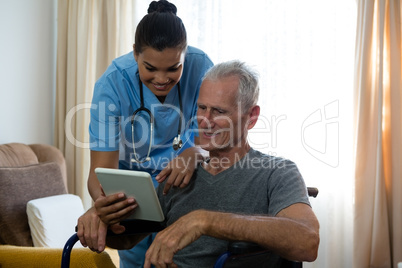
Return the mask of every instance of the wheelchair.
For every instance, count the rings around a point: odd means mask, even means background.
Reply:
[[[252,259],[254,264],[256,259],[261,258],[261,264],[264,260],[264,256],[269,255],[270,252],[257,244],[256,243],[240,241],[234,241],[229,243],[228,250],[219,256],[213,267],[216,268],[222,268],[227,267],[226,264],[233,263],[240,262],[246,259]],[[70,265],[70,258],[72,249],[75,244],[79,239],[77,234],[75,232],[69,239],[66,243],[63,249],[62,255],[61,268],[68,268]],[[282,259],[281,268],[302,268],[302,263]],[[313,187],[307,187],[308,195],[315,198],[318,194],[318,189]],[[157,226],[150,226],[144,223],[144,226],[151,227],[154,229],[159,227]],[[236,263],[231,265],[235,268]],[[248,266],[237,266],[238,267],[250,267]],[[160,230],[164,229],[160,226]]]

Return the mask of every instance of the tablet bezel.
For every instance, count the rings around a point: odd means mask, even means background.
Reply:
[[[122,192],[126,194],[126,196],[135,198],[138,206],[134,211],[127,219],[143,220],[160,222],[164,222],[164,215],[159,202],[150,174],[146,172],[140,171],[105,168],[96,168],[95,172],[100,183],[106,195]]]

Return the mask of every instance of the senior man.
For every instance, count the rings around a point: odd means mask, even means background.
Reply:
[[[215,65],[209,70],[203,80],[199,93],[197,117],[199,132],[199,145],[209,153],[209,159],[199,165],[187,187],[183,188],[173,188],[167,193],[163,192],[164,186],[163,182],[158,188],[158,196],[167,221],[167,228],[159,232],[146,254],[145,267],[183,267],[212,267],[219,254],[227,249],[228,241],[238,240],[254,242],[272,251],[266,264],[270,267],[279,267],[282,258],[300,261],[311,261],[316,260],[319,242],[319,224],[310,206],[305,184],[295,164],[288,160],[264,154],[251,148],[247,139],[248,131],[254,127],[259,116],[260,108],[257,104],[259,89],[257,74],[250,68],[240,61],[231,61]],[[105,206],[120,199],[117,194],[105,198],[98,202],[98,207]],[[101,215],[102,220],[113,223],[109,216]],[[121,207],[128,211],[126,201],[121,201]]]

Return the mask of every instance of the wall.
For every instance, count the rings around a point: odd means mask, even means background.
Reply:
[[[0,131],[0,144],[9,142],[38,143],[52,144],[53,140],[55,85],[56,49],[57,11],[57,0],[0,0]]]

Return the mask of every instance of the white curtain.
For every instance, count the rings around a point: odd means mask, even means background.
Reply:
[[[308,185],[318,187],[320,192],[317,198],[311,200],[313,208],[321,224],[321,240],[318,258],[314,263],[305,263],[304,267],[353,267],[353,202],[354,184],[353,161],[353,73],[357,9],[355,1],[347,0],[270,0],[255,0],[251,1],[237,0],[171,0],[178,7],[178,16],[182,18],[188,32],[189,44],[204,49],[215,63],[233,59],[240,59],[256,67],[260,74],[261,84],[260,104],[262,109],[260,122],[251,134],[250,141],[254,147],[264,152],[289,158],[297,163]]]
[[[75,0],[58,0],[58,21],[56,102],[55,145],[64,152],[67,164],[68,184],[69,192],[79,195],[83,199],[84,205],[87,209],[92,203],[87,188],[87,181],[89,169],[89,151],[88,146],[89,136],[88,132],[89,118],[89,110],[94,84],[101,74],[105,71],[111,60],[131,50],[134,38],[134,4],[132,0],[118,0],[114,1],[104,0],[91,0],[87,1]]]
[[[358,5],[358,21],[356,49],[355,83],[356,101],[355,109],[356,141],[356,160],[355,219],[354,238],[356,242],[354,250],[355,259],[354,263],[355,267],[397,267],[397,263],[402,261],[402,170],[401,166],[402,160],[402,81],[401,76],[402,72],[401,5],[399,0],[379,0],[367,1],[359,0]]]

